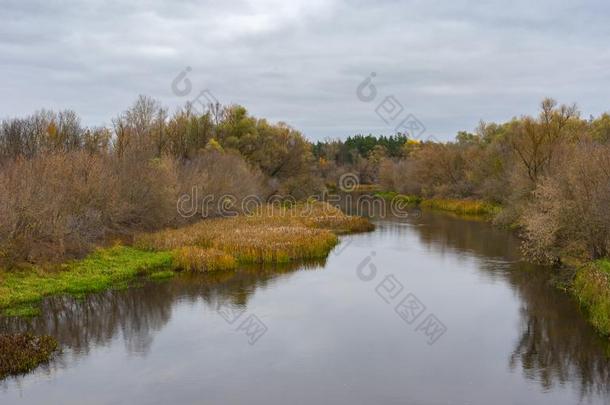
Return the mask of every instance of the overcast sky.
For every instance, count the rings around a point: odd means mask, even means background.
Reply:
[[[535,113],[542,98],[548,95],[566,103],[576,102],[584,116],[610,110],[610,5],[607,0],[450,1],[278,0],[212,1],[204,0],[87,0],[0,0],[0,118],[24,115],[42,108],[76,110],[87,125],[109,125],[112,118],[131,104],[139,94],[151,95],[173,110],[207,88],[222,104],[235,103],[245,105],[252,114],[291,124],[313,140],[359,133],[391,134],[403,118],[411,114],[425,125],[427,134],[450,140],[459,129],[473,130],[479,120],[498,121],[526,113]],[[188,65],[191,90],[186,96],[172,91],[172,82]],[[377,92],[372,100],[357,96],[357,88],[373,71],[376,75],[371,82]],[[186,82],[181,80],[177,89],[187,91]],[[385,98],[394,95],[394,110]]]

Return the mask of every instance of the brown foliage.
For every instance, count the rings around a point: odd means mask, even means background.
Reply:
[[[534,193],[534,197],[524,212],[522,219],[528,241],[528,251],[538,258],[554,260],[565,252],[592,259],[596,259],[607,256],[610,248],[610,216],[607,211],[610,206],[610,147],[587,142],[571,146],[564,146],[561,157],[552,175],[545,177],[538,185]]]
[[[142,95],[132,106],[113,121],[113,128],[82,128],[75,113],[68,111],[57,113],[42,111],[23,119],[4,120],[0,126],[0,259],[9,263],[22,261],[37,262],[81,255],[95,244],[104,242],[115,236],[130,236],[135,232],[152,230],[184,224],[201,218],[201,214],[216,216],[224,196],[228,196],[236,211],[246,196],[260,197],[275,192],[305,197],[321,188],[315,174],[310,145],[299,132],[284,124],[273,124],[249,116],[243,107],[233,106],[224,108],[218,105],[210,112],[199,115],[189,106],[168,118],[167,110],[154,100]],[[193,215],[179,215],[177,202],[190,195]],[[213,204],[204,210],[205,199],[210,199]]]
[[[159,159],[139,160],[136,155],[119,157],[105,154],[89,154],[85,150],[36,156],[31,159],[19,159],[5,164],[0,174],[0,254],[5,262],[26,261],[33,262],[77,256],[87,252],[95,244],[104,242],[114,235],[129,235],[135,231],[152,230],[181,223],[190,220],[177,214],[176,204],[181,193],[197,189],[202,199],[205,195],[231,193],[239,197],[260,192],[260,178],[239,156],[205,152],[185,165],[168,156]]]
[[[49,361],[53,354],[58,348],[58,344],[56,340],[49,336],[34,336],[30,334],[12,334],[14,335],[0,334],[0,381],[10,375],[22,374],[32,370],[41,364]]]
[[[0,239],[2,243],[0,250],[5,258],[35,261],[41,258],[57,257],[81,251],[91,243],[101,239],[111,227],[111,223],[121,217],[122,207],[117,204],[119,192],[117,185],[119,180],[106,169],[108,162],[103,156],[92,156],[84,152],[73,152],[46,155],[27,160],[20,159],[5,165],[0,174]]]
[[[524,116],[504,124],[481,124],[474,133],[460,132],[454,142],[444,144],[427,142],[412,148],[403,159],[382,161],[380,169],[380,182],[385,189],[411,195],[441,198],[478,198],[502,205],[504,209],[495,219],[496,223],[523,227],[525,239],[524,250],[531,257],[541,261],[552,262],[566,254],[595,259],[608,255],[610,247],[610,216],[607,211],[610,206],[610,153],[608,144],[610,120],[607,114],[589,121],[581,120],[575,106],[558,105],[553,99],[546,99],[541,104],[540,114],[536,117]]]

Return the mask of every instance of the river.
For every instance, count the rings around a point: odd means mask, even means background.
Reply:
[[[92,295],[80,300],[58,298],[45,301],[42,316],[32,320],[0,319],[2,331],[31,331],[53,335],[61,342],[64,351],[52,363],[24,376],[8,379],[0,384],[0,404],[398,404],[610,404],[610,345],[587,324],[575,301],[549,284],[549,270],[520,261],[519,242],[512,234],[483,222],[459,219],[443,214],[425,213],[420,219],[378,221],[375,232],[346,236],[325,261],[270,268],[244,268],[234,272],[178,277],[168,282],[146,282],[135,288]]]

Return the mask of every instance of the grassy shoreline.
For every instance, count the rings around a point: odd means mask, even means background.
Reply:
[[[175,271],[210,271],[231,269],[240,264],[257,263],[284,263],[292,261],[325,258],[338,242],[338,234],[371,231],[375,227],[365,218],[348,216],[330,205],[321,203],[309,203],[287,208],[273,206],[251,215],[205,220],[179,229],[169,229],[154,233],[138,235],[133,246],[117,245],[113,247],[98,249],[83,259],[48,268],[33,266],[11,271],[0,271],[0,311],[6,316],[34,316],[38,314],[40,301],[46,297],[66,294],[77,297],[114,288],[124,288],[137,279],[143,277],[159,280],[171,278]]]
[[[88,293],[98,292],[112,288],[124,288],[130,281],[142,276],[150,276],[173,268],[173,260],[171,252],[146,252],[125,246],[116,246],[109,248],[98,249],[84,259],[62,264],[55,268],[46,270],[40,267],[33,267],[16,271],[4,271],[0,273],[0,308],[5,316],[34,316],[38,314],[38,303],[45,297],[65,294],[78,297]]]
[[[573,279],[569,289],[572,294],[578,301],[584,310],[589,320],[598,331],[605,336],[610,336],[610,260],[604,259],[587,263],[579,267]]]
[[[436,199],[438,198],[427,199],[417,196],[413,196],[405,195],[394,192],[378,192],[374,195],[389,201],[396,201],[420,207],[420,208],[454,213],[459,215],[492,219],[496,215],[503,209],[498,205],[479,200],[469,199]]]

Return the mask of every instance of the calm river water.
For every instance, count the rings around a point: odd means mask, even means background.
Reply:
[[[484,223],[425,213],[424,217],[407,222],[380,221],[373,233],[346,236],[325,262],[195,276],[181,276],[169,282],[150,283],[138,288],[90,296],[82,301],[56,299],[46,302],[43,316],[31,321],[0,319],[2,330],[27,330],[54,335],[63,344],[63,353],[49,365],[28,375],[0,382],[0,404],[423,404],[610,404],[610,366],[608,341],[597,336],[569,297],[549,286],[547,270],[519,262],[518,242],[511,234]]]

